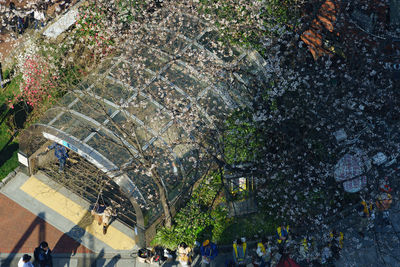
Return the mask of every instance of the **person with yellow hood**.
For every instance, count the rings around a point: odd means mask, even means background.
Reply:
[[[201,266],[202,267],[206,267],[210,266],[211,267],[215,267],[215,263],[214,259],[218,254],[218,249],[216,245],[208,240],[205,240],[200,248],[200,253],[202,257]]]
[[[276,235],[278,244],[281,245],[286,242],[289,236],[289,226],[284,223],[283,223],[277,228]]]
[[[271,264],[271,256],[272,256],[270,243],[269,243],[267,238],[263,237],[260,243],[259,241],[257,244],[256,255],[257,253],[258,258],[257,262],[259,267],[269,267]],[[253,261],[253,265],[255,265],[254,263]]]

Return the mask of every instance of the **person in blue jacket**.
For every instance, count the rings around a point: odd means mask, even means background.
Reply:
[[[215,267],[215,263],[214,259],[218,254],[218,250],[216,244],[213,243],[208,240],[205,240],[202,245],[200,249],[201,257],[202,255],[202,260],[201,267],[205,267],[209,266],[211,267]]]
[[[46,151],[48,151],[52,149],[54,149],[55,155],[56,157],[59,161],[59,172],[62,172],[64,169],[65,164],[69,156],[68,157],[68,153],[67,148],[55,142],[53,144],[47,147]]]

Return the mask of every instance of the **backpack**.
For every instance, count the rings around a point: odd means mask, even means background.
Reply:
[[[154,262],[158,262],[165,261],[166,259],[166,257],[164,255],[164,248],[161,247],[161,246],[158,246],[154,247],[154,250],[155,254],[153,260]]]

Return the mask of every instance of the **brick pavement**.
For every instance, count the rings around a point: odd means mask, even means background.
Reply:
[[[37,247],[40,242],[44,240],[48,242],[54,253],[93,253],[92,251],[85,247],[51,225],[10,199],[4,195],[0,193],[0,216],[1,220],[0,241],[0,253],[32,253],[35,247]]]

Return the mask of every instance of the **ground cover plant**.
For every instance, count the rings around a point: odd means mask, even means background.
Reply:
[[[15,123],[14,124],[12,117],[14,117],[9,107],[9,100],[15,93],[19,91],[19,86],[22,79],[21,75],[19,75],[13,79],[1,90],[0,99],[0,149],[0,180],[7,176],[9,172],[10,172],[18,166],[17,154],[18,144],[14,139],[16,129],[12,127]],[[11,69],[4,70],[3,79],[9,79],[10,75]]]

